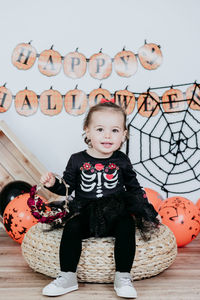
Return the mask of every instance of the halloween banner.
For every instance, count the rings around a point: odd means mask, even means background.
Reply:
[[[145,69],[150,70],[155,70],[161,65],[163,58],[160,46],[153,43],[146,43],[146,40],[145,43],[139,50],[137,55],[131,51],[128,51],[124,48],[112,58],[108,55],[102,52],[102,48],[98,53],[93,54],[90,58],[86,58],[84,54],[78,52],[78,47],[75,52],[71,52],[62,57],[59,52],[54,50],[52,46],[49,50],[45,50],[38,54],[35,48],[30,43],[21,43],[16,46],[12,54],[12,62],[15,67],[21,70],[29,70],[33,65],[38,57],[38,68],[41,73],[47,76],[55,76],[63,69],[65,75],[73,79],[77,79],[83,77],[87,69],[91,77],[101,80],[109,77],[114,69],[119,76],[126,77],[132,76],[137,72],[138,66],[138,60]]]
[[[103,97],[109,101],[114,95],[114,102],[123,107],[128,115],[132,113],[135,107],[140,115],[147,118],[152,117],[158,114],[160,110],[166,113],[174,113],[183,112],[187,104],[191,110],[200,110],[200,84],[194,83],[182,84],[178,85],[154,88],[149,88],[146,92],[140,93],[133,92],[126,89],[116,91],[113,93],[101,87],[93,90],[88,94],[81,90],[76,85],[75,89],[68,91],[63,95],[58,91],[53,89],[52,87],[38,95],[33,91],[26,88],[20,91],[14,96],[9,89],[7,89],[5,84],[0,87],[0,113],[6,112],[10,107],[13,101],[17,113],[23,116],[30,116],[36,113],[39,108],[44,115],[54,116],[59,114],[63,109],[71,115],[77,116],[85,113],[88,107],[90,107],[100,102]],[[190,85],[185,92],[183,92],[176,88],[185,85]],[[165,92],[160,96],[155,92],[151,90],[165,89]]]

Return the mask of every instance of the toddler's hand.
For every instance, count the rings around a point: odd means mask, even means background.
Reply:
[[[40,183],[47,187],[52,187],[55,183],[56,179],[54,175],[50,172],[46,172],[48,173],[43,174],[40,179]]]

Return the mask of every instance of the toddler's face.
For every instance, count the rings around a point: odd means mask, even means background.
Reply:
[[[92,148],[89,149],[88,153],[95,157],[110,157],[114,151],[120,148],[122,142],[124,142],[126,135],[126,130],[124,130],[124,117],[122,113],[111,110],[103,111],[93,112],[90,123],[86,131],[87,138],[91,140]]]

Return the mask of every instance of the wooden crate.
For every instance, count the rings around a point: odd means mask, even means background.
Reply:
[[[40,178],[43,173],[47,171],[45,168],[37,159],[22,143],[15,135],[7,125],[4,121],[0,121],[0,192],[4,186],[10,182],[16,180],[20,180],[28,182],[31,186],[39,183]],[[45,189],[41,189],[39,194],[43,195],[46,199],[52,198],[53,194]]]

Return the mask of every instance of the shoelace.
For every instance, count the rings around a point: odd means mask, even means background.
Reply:
[[[58,277],[53,281],[55,285],[59,286],[63,286],[61,285],[66,282],[66,278],[65,278],[61,276]]]
[[[132,282],[131,278],[127,277],[121,277],[120,280],[122,284],[122,285],[131,286],[132,288]]]

